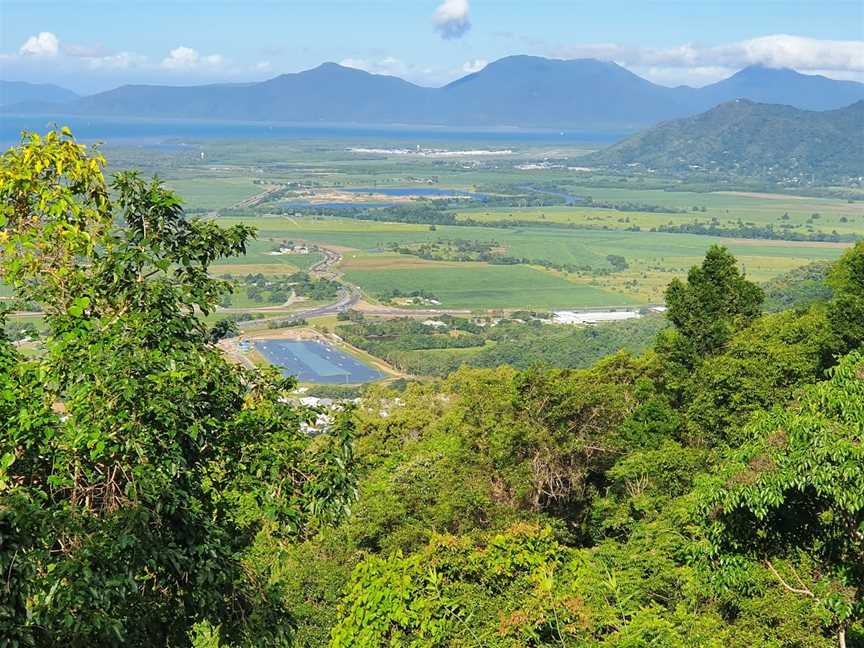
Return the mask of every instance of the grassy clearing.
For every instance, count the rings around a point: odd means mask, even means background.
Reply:
[[[269,238],[260,237],[248,243],[245,255],[220,260],[220,266],[245,265],[262,265],[273,266],[281,268],[277,273],[289,274],[300,270],[302,265],[311,264],[320,259],[320,255],[274,255],[268,254],[278,247],[279,243]],[[314,256],[315,260],[308,259]]]
[[[312,266],[321,261],[324,257],[321,253],[300,254],[288,254],[281,257],[287,261],[287,263],[301,270],[306,271]]]

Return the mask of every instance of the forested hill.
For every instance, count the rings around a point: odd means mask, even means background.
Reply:
[[[859,101],[845,108],[821,112],[800,110],[790,106],[756,103],[742,98],[718,106],[702,114],[664,123],[639,133],[619,143],[583,158],[585,163],[615,167],[636,167],[668,171],[706,171],[777,178],[815,177],[822,178],[855,177],[864,173],[864,101]]]

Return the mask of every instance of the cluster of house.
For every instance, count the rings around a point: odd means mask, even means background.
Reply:
[[[301,388],[296,391],[297,396],[291,400],[305,407],[316,409],[317,412],[314,420],[307,422],[301,422],[300,427],[302,432],[311,436],[323,433],[333,424],[336,412],[348,403],[359,404],[360,398],[348,399],[338,399],[309,396],[301,396],[305,392],[307,388]]]

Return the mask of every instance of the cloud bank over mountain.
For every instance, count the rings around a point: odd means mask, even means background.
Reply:
[[[802,72],[817,73],[840,79],[864,80],[864,40],[823,40],[784,34],[775,34],[721,45],[704,45],[689,43],[667,48],[638,47],[609,43],[576,44],[553,48],[551,55],[562,58],[595,58],[611,61],[644,74],[655,81],[700,85],[699,81],[710,82],[728,76],[730,72],[752,65],[760,65],[773,68],[790,68]]]

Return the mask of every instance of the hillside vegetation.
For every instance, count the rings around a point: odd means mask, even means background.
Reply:
[[[777,179],[800,178],[802,182],[814,176],[821,180],[861,176],[864,163],[864,100],[841,109],[821,112],[799,110],[789,106],[754,103],[748,100],[739,99],[718,106],[700,115],[660,124],[608,148],[582,158],[585,163],[615,167],[639,167],[663,171],[697,171],[739,176],[752,175]]]
[[[717,246],[665,291],[668,323],[645,354],[615,353],[586,368],[463,368],[441,381],[410,384],[402,391],[373,387],[356,406],[337,411],[329,429],[314,438],[299,431],[316,413],[288,402],[295,381],[228,363],[215,343],[220,335],[203,322],[228,287],[207,273],[217,259],[242,253],[253,230],[185,217],[178,198],[159,183],[125,172],[105,181],[102,158],[64,132],[31,137],[0,159],[0,265],[5,283],[45,312],[44,354],[28,357],[0,336],[0,644],[17,647],[186,646],[197,648],[284,646],[459,648],[753,648],[846,648],[864,644],[864,244],[847,249],[826,274],[831,299],[792,311],[763,314],[764,291],[746,277],[727,249]]]

